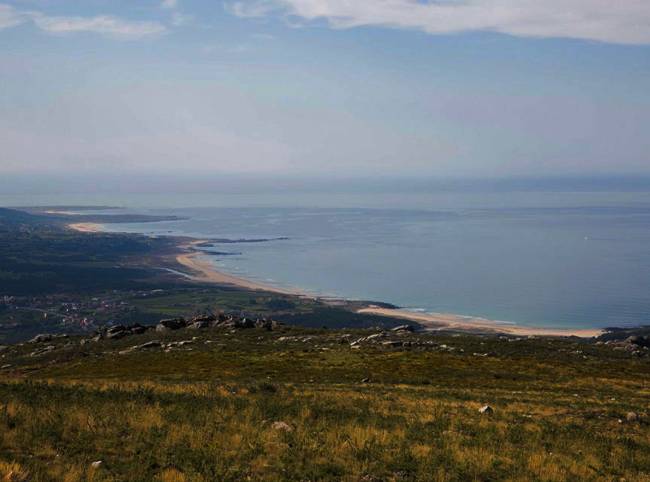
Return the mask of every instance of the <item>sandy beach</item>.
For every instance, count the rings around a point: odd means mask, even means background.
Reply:
[[[87,233],[95,233],[103,231],[103,225],[96,223],[74,223],[66,225],[70,228],[77,231]]]
[[[197,240],[181,246],[186,252],[176,256],[176,261],[190,270],[194,273],[190,278],[196,281],[230,285],[246,289],[272,292],[281,294],[301,296],[305,294],[297,290],[284,289],[223,273],[215,269],[214,265],[209,261],[202,258],[203,254],[199,251],[194,251],[196,245],[205,241]]]
[[[427,329],[432,330],[449,329],[472,332],[483,332],[500,333],[521,336],[573,336],[589,338],[599,336],[605,330],[597,329],[568,329],[532,327],[501,323],[487,319],[442,313],[420,313],[399,309],[390,309],[371,306],[357,311],[361,313],[404,319],[417,322]]]

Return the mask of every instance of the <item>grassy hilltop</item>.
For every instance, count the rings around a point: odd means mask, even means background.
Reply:
[[[91,341],[87,338],[61,338],[6,348],[3,353],[0,388],[0,470],[12,480],[124,480],[133,481],[348,480],[352,481],[411,480],[648,480],[650,476],[650,427],[647,423],[650,370],[648,359],[584,341],[401,333],[372,330],[314,330],[282,326],[272,331],[261,329],[182,329],[164,334],[153,331],[116,340]],[[478,413],[485,403],[495,409],[491,415]]]

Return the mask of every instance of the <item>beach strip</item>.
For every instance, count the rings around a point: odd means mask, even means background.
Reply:
[[[186,252],[176,256],[176,261],[194,273],[190,278],[195,281],[212,283],[224,285],[230,285],[249,290],[265,291],[286,295],[302,296],[306,294],[296,290],[285,289],[228,274],[218,271],[215,267],[212,262],[204,258],[205,255],[201,252],[195,250],[197,245],[206,241],[197,240],[181,246]]]
[[[102,224],[94,223],[72,223],[67,225],[67,227],[76,231],[86,233],[94,233],[101,232],[105,229]]]
[[[453,330],[484,333],[499,333],[518,336],[547,336],[564,337],[573,336],[586,338],[597,337],[605,332],[601,329],[584,329],[532,327],[503,323],[486,319],[445,313],[419,313],[402,309],[393,309],[371,306],[357,311],[358,313],[397,318],[416,322],[430,331],[443,330]]]

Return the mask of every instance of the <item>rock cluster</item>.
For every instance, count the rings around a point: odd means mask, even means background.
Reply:
[[[49,342],[57,338],[66,338],[69,336],[66,334],[60,334],[56,335],[50,334],[38,334],[27,342],[28,343],[42,343]]]
[[[615,350],[628,352],[632,355],[641,357],[642,356],[648,356],[650,353],[650,336],[633,335],[623,340],[612,340],[596,343],[612,346]]]
[[[161,341],[157,340],[153,340],[140,345],[136,345],[126,349],[119,352],[119,354],[123,355],[131,353],[137,351],[147,350],[160,348],[167,352],[171,351],[174,348],[181,348],[195,343],[194,339],[190,340],[176,341],[166,343],[162,343]]]
[[[418,348],[433,349],[443,351],[456,351],[455,347],[448,346],[444,344],[440,345],[431,340],[424,340],[408,336],[413,331],[413,327],[408,325],[404,325],[392,329],[389,331],[383,331],[352,340],[349,335],[343,335],[340,339],[340,343],[348,343],[352,349],[359,349],[363,346],[376,346],[386,348]],[[457,352],[464,352],[461,348]]]
[[[186,321],[184,318],[178,318],[161,320],[155,328],[157,332],[165,332],[178,330],[184,328],[196,329],[215,328],[249,329],[254,328],[261,328],[271,330],[277,328],[278,322],[271,320],[261,318],[255,319],[233,315],[220,314],[218,315],[209,315],[199,316]]]
[[[129,336],[142,334],[152,329],[152,327],[140,325],[136,323],[131,325],[116,325],[99,330],[90,340],[97,342],[103,339],[117,340]]]
[[[103,339],[112,340],[118,340],[129,336],[142,334],[150,330],[154,330],[159,333],[165,333],[182,329],[190,329],[197,330],[211,328],[224,328],[239,329],[260,328],[268,330],[272,330],[278,328],[279,322],[266,319],[254,319],[232,315],[220,314],[218,315],[205,315],[197,316],[188,320],[181,317],[160,320],[156,326],[144,326],[139,324],[125,325],[115,325],[99,331],[95,333],[91,339],[93,341],[99,341]],[[44,342],[52,340],[53,335],[39,335],[30,342],[37,343]],[[146,343],[141,348],[147,348]]]
[[[42,348],[40,348],[31,353],[30,354],[31,357],[43,355],[52,351],[56,348],[54,345],[49,345]]]

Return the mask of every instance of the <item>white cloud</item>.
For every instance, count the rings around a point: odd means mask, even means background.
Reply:
[[[8,5],[0,4],[0,30],[18,25],[26,20],[23,15],[17,11],[12,7]]]
[[[39,28],[47,32],[59,34],[81,32],[92,32],[113,37],[127,39],[135,39],[163,33],[167,29],[161,24],[156,22],[134,21],[130,21],[111,16],[81,17],[51,17],[39,15],[34,15],[33,20],[34,24]]]
[[[490,31],[519,36],[573,38],[623,44],[650,44],[650,0],[416,0],[262,0],[242,1],[238,0],[228,4],[228,11],[240,17],[260,17],[276,13],[309,21],[324,20],[333,28],[349,28],[363,26],[379,26],[420,30],[432,34],[442,34],[473,31]]]
[[[183,14],[178,12],[174,12],[171,17],[171,23],[174,27],[178,27],[190,24],[195,18],[191,15]]]
[[[165,26],[157,22],[141,21],[132,21],[113,16],[103,15],[91,17],[71,16],[49,16],[40,12],[30,11],[19,11],[5,4],[0,4],[0,30],[16,26],[31,21],[36,27],[45,32],[53,34],[61,34],[81,32],[90,32],[121,39],[135,39],[163,33],[167,30]]]
[[[163,0],[161,4],[161,7],[167,9],[173,9],[177,8],[178,4],[178,0]]]

